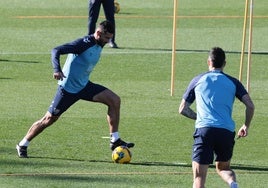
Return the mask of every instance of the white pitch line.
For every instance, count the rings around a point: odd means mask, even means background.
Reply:
[[[109,139],[111,137],[105,136],[101,137],[101,138],[105,139]]]

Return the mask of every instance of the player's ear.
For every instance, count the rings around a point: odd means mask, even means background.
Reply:
[[[211,64],[211,61],[210,56],[207,61],[207,64],[210,68]]]
[[[98,29],[96,31],[96,36],[98,40],[101,36],[102,32]]]

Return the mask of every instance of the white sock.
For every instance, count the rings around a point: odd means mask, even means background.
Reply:
[[[236,182],[232,182],[230,186],[230,188],[238,188],[238,184]]]
[[[28,146],[30,142],[25,138],[24,138],[19,142],[19,146],[24,146],[28,147]]]
[[[119,139],[119,133],[117,132],[112,132],[114,133],[110,133],[110,140],[112,143]]]

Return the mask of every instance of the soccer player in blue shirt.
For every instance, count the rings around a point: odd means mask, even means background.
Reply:
[[[23,158],[27,158],[27,148],[30,142],[45,129],[51,125],[71,106],[80,99],[88,101],[102,103],[108,106],[107,118],[110,134],[110,147],[112,150],[121,145],[124,145],[128,147],[133,147],[135,143],[127,143],[120,139],[118,131],[120,114],[120,97],[104,86],[91,82],[89,78],[92,71],[98,62],[104,45],[110,41],[114,33],[114,24],[108,21],[103,21],[98,26],[94,34],[83,37],[69,43],[56,47],[52,51],[52,61],[54,72],[53,76],[58,82],[58,89],[54,98],[46,114],[39,120],[33,123],[24,138],[20,141],[16,147],[19,157]],[[68,54],[66,61],[62,70],[60,63],[60,55]]]
[[[223,70],[226,64],[225,57],[225,53],[220,47],[215,47],[211,49],[207,62],[209,70],[208,72],[199,75],[193,78],[184,94],[179,107],[179,113],[191,119],[195,120],[195,131],[193,135],[194,141],[192,155],[193,183],[193,188],[204,188],[206,179],[207,172],[209,165],[213,163],[214,155],[215,157],[216,170],[220,177],[232,188],[238,188],[234,171],[229,167],[233,152],[235,133],[235,124],[232,118],[233,103],[236,97],[246,106],[245,115],[245,122],[239,130],[238,133],[238,138],[247,136],[249,127],[254,113],[254,105],[248,93],[242,84],[236,79],[224,73]],[[190,106],[196,100],[196,112],[191,109]]]

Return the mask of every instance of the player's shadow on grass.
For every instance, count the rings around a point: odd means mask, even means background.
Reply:
[[[174,167],[187,167],[191,168],[192,166],[191,164],[181,163],[177,163],[159,162],[130,162],[130,163],[126,165],[144,166],[162,166],[169,167],[167,166]],[[255,171],[268,172],[268,166],[247,165],[243,164],[233,164],[232,163],[231,168],[235,170],[240,170]],[[77,161],[93,163],[113,163],[112,161],[102,160],[89,160],[77,159],[65,158],[49,157],[45,157],[31,156],[28,158],[40,158],[56,160],[76,161]],[[214,168],[215,170],[215,165],[210,165],[210,168]]]
[[[41,62],[34,61],[30,61],[20,60],[16,60],[4,59],[0,59],[0,63],[3,62],[18,63],[39,63]],[[8,80],[13,78],[7,77],[0,77],[0,80]]]
[[[191,164],[181,163],[176,163],[160,162],[131,162],[130,165],[146,166],[165,166],[165,167],[170,166],[177,167],[175,166],[182,167],[191,167]]]
[[[13,78],[7,77],[0,77],[0,80],[8,80]]]
[[[4,59],[0,59],[0,63],[3,62],[17,63],[39,63],[41,62],[34,61],[20,60],[16,60]]]
[[[268,167],[266,166],[249,165],[240,164],[231,164],[231,168],[235,170],[237,169],[238,170],[242,170],[255,171],[259,171],[268,172]]]
[[[170,48],[154,48],[138,47],[120,47],[120,49],[130,50],[131,52],[131,50],[135,51],[136,50],[141,51],[145,51],[149,53],[151,52],[152,53],[157,51],[160,52],[166,52],[171,53],[172,51],[172,49]],[[189,49],[176,49],[176,52],[193,53],[207,53],[210,51],[208,50]],[[239,52],[232,52],[235,53],[241,53]]]
[[[135,165],[152,166],[170,166],[187,167],[192,167],[192,165],[191,164],[175,163],[156,162],[145,162],[137,163],[133,162],[135,163],[131,163],[129,164]],[[266,166],[256,166],[250,165],[236,164],[232,164],[231,167],[232,169],[253,171],[261,171],[268,172],[268,167]],[[210,168],[215,168],[215,165],[210,165]]]
[[[170,48],[150,48],[136,47],[138,48],[132,47],[120,47],[120,49],[133,50],[137,50],[150,52],[150,51],[152,52],[157,51],[168,52],[172,52],[172,49]],[[193,53],[208,53],[209,51],[210,50],[196,49],[176,49],[176,52]],[[261,55],[268,55],[268,52],[253,52],[255,51],[251,52],[252,54]],[[241,54],[241,51],[225,51],[226,53],[235,54]],[[246,54],[249,52],[244,52],[244,54]]]

